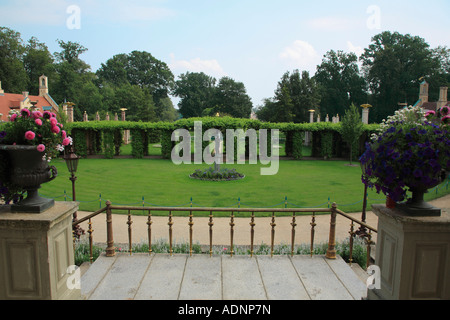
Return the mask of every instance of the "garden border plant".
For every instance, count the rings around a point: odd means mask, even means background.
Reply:
[[[355,236],[353,246],[353,263],[358,264],[361,268],[365,269],[367,260],[367,246],[363,239]],[[75,240],[75,264],[79,267],[82,263],[90,261],[89,245],[87,239]],[[349,260],[349,248],[350,250],[349,238],[336,243],[336,254],[340,255],[348,264]],[[165,239],[159,239],[152,242],[152,253],[161,254],[169,254],[169,242]],[[190,254],[190,247],[188,242],[173,242],[172,249],[174,254]],[[291,254],[291,246],[287,244],[274,245],[274,255],[278,256]],[[198,242],[192,244],[192,253],[197,255],[202,254],[209,255],[209,245],[202,245]],[[260,245],[255,245],[254,255],[271,255],[271,246],[262,242]],[[295,244],[294,255],[310,255],[310,244]],[[132,253],[149,253],[148,242],[140,242],[132,245]],[[107,244],[99,243],[93,244],[93,260],[95,261],[105,250]],[[250,249],[248,245],[236,245],[233,249],[234,255],[246,255],[250,256]],[[324,255],[328,248],[328,243],[314,244],[313,255]],[[213,245],[213,255],[225,255],[230,254],[228,246],[218,245]],[[128,252],[128,244],[117,244],[116,247],[117,252]]]

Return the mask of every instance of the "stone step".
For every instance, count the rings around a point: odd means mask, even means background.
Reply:
[[[339,257],[335,260],[329,260],[322,256],[253,256],[239,256],[217,255],[210,257],[206,255],[176,255],[170,256],[166,254],[118,254],[110,259],[103,255],[85,272],[81,279],[81,290],[84,298],[91,300],[224,300],[357,300],[365,298],[367,294],[366,285],[346,263]]]

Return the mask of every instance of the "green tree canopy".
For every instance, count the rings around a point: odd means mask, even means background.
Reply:
[[[184,74],[181,74],[175,84],[173,94],[181,99],[178,106],[179,107],[179,111],[184,118],[197,117],[202,116],[204,110],[215,106],[213,101],[216,79],[207,75],[202,72],[198,73],[188,72]]]
[[[256,111],[258,118],[264,121],[279,122],[293,122],[297,123],[308,122],[309,118],[309,110],[313,109],[318,111],[321,108],[319,104],[321,99],[320,95],[319,86],[314,78],[310,77],[309,72],[303,71],[301,76],[299,70],[293,70],[292,75],[289,71],[284,74],[279,82],[273,99],[266,99],[263,106]]]
[[[218,112],[223,115],[229,115],[238,118],[249,118],[253,107],[251,100],[246,91],[244,84],[228,77],[222,77],[219,81],[218,85],[215,89],[214,99],[215,103],[215,108],[214,112]]]
[[[433,79],[440,74],[441,66],[440,62],[433,53],[429,46],[424,39],[417,36],[405,35],[395,32],[385,31],[373,37],[372,42],[365,50],[361,57],[364,74],[368,82],[372,95],[373,114],[378,122],[395,112],[399,108],[398,104],[403,103],[414,104],[418,99],[418,95],[421,79],[425,78],[430,83],[434,82]],[[430,92],[438,91],[438,87],[434,88],[430,84]]]
[[[2,89],[6,92],[15,93],[19,93],[26,90],[28,81],[22,58],[25,50],[23,44],[20,33],[5,27],[0,27],[0,81],[2,81]]]
[[[346,53],[342,51],[335,51],[331,50],[325,54],[321,64],[317,68],[315,78],[321,87],[321,104],[320,109],[322,114],[327,115],[334,116],[338,114],[343,115],[348,105],[352,103],[359,105],[367,102],[366,84],[364,78],[362,77],[357,63],[359,58],[353,53]]]

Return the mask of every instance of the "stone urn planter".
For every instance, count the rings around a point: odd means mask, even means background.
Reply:
[[[13,185],[21,188],[27,191],[27,197],[23,200],[16,204],[11,205],[11,212],[18,213],[41,213],[54,206],[54,200],[45,198],[39,196],[38,191],[42,184],[51,181],[57,177],[57,169],[53,166],[49,166],[47,161],[43,160],[43,153],[38,151],[36,146],[14,145],[0,145],[0,151],[5,151],[8,155],[10,168],[9,173],[9,182]]]
[[[420,185],[420,184],[410,188],[412,195],[411,199],[403,203],[397,204],[397,208],[398,208],[402,211],[408,215],[417,217],[421,217],[430,216],[430,217],[437,216],[441,216],[442,210],[433,206],[424,200],[424,196],[428,191],[428,190],[433,188],[444,182],[449,173],[443,170],[439,179],[434,185],[430,186]]]

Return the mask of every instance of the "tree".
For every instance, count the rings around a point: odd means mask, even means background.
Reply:
[[[58,41],[62,51],[54,53],[56,60],[55,69],[58,75],[54,83],[54,87],[52,90],[52,97],[57,101],[69,101],[74,102],[78,107],[80,100],[84,99],[84,101],[90,98],[84,96],[82,91],[86,86],[88,82],[92,82],[94,79],[94,74],[90,70],[90,66],[81,59],[80,55],[87,51],[85,47],[78,43],[72,42],[68,42]]]
[[[33,94],[38,94],[39,90],[39,85],[38,80],[40,76],[44,74],[50,79],[51,83],[55,82],[56,74],[54,64],[54,59],[48,48],[44,43],[40,43],[36,37],[32,37],[28,43],[25,47],[25,51],[23,57],[23,62],[25,70],[27,74],[28,80],[28,91]]]
[[[350,108],[346,111],[341,123],[341,135],[345,142],[349,145],[350,149],[350,165],[352,165],[352,161],[353,147],[358,141],[363,132],[363,126],[362,121],[357,108],[354,104],[351,104]]]
[[[233,117],[240,118],[249,118],[253,107],[251,99],[247,94],[244,84],[228,77],[222,77],[219,81],[218,85],[215,89],[214,99],[215,103],[215,108],[214,112],[219,112],[220,114],[229,115]]]
[[[346,53],[342,51],[336,51],[331,50],[325,54],[321,64],[317,67],[317,71],[314,77],[321,87],[321,110],[322,114],[335,115],[339,114],[343,115],[347,106],[353,103],[360,105],[367,102],[367,95],[365,91],[366,84],[364,79],[360,74],[359,68],[357,64],[358,60],[357,56],[353,53]]]
[[[129,54],[120,54],[113,57],[101,65],[100,69],[97,71],[98,81],[100,85],[111,84],[115,86],[120,86],[126,84],[135,85],[143,90],[148,89],[150,94],[153,98],[156,107],[159,111],[162,110],[162,100],[168,97],[169,93],[173,88],[174,84],[174,76],[167,64],[153,57],[150,53],[143,51],[134,51]]]
[[[263,106],[257,111],[258,117],[262,120],[276,122],[297,122],[295,123],[307,122],[309,113],[308,110],[313,109],[319,110],[320,96],[319,87],[314,78],[310,78],[308,71],[303,71],[301,75],[297,69],[291,74],[289,71],[284,74],[279,82],[273,99],[266,99]]]
[[[155,111],[155,105],[152,97],[148,89],[143,91],[139,86],[135,85],[125,84],[125,85],[115,88],[113,104],[111,112],[120,114],[120,108],[127,108],[127,120],[132,121],[140,121],[149,122],[156,121],[157,117]]]
[[[403,35],[397,32],[392,33],[388,31],[376,35],[372,39],[372,43],[365,50],[361,57],[364,73],[373,97],[371,103],[374,107],[373,114],[379,122],[399,108],[398,103],[403,102],[414,104],[418,99],[418,89],[422,78],[433,79],[436,75],[440,73],[440,62],[435,57],[425,40],[417,36]]]
[[[24,51],[25,50],[21,38],[20,33],[5,27],[0,27],[0,82],[2,79],[2,89],[6,91],[4,92],[19,93],[26,90],[28,82],[27,75],[25,71],[22,59]]]
[[[173,94],[181,99],[178,105],[180,114],[185,118],[202,116],[205,109],[209,109],[214,107],[214,100],[213,102],[216,79],[207,75],[204,72],[198,73],[187,72],[187,73],[180,75],[174,86]]]

